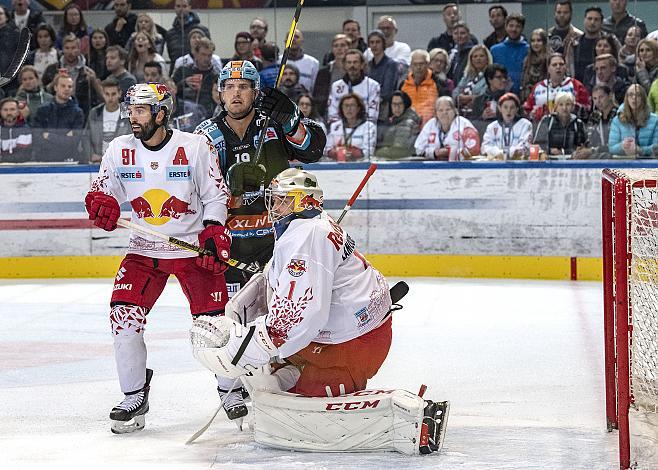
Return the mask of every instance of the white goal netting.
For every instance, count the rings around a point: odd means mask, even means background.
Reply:
[[[632,327],[630,351],[631,400],[634,407],[638,410],[651,413],[658,413],[658,188],[642,186],[632,188],[629,213],[630,221],[630,237],[631,263],[629,275],[629,311]]]
[[[628,272],[628,314],[631,327],[629,338],[630,397],[629,418],[630,450],[632,468],[656,468],[658,464],[658,186],[658,171],[637,170],[624,172],[630,181],[628,187],[630,196],[627,200],[628,229],[626,236],[631,257]]]

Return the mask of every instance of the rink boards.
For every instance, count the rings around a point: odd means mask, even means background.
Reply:
[[[367,254],[374,264],[389,275],[428,276],[546,278],[551,279],[600,279],[601,228],[600,187],[601,169],[606,167],[657,166],[647,162],[543,162],[475,163],[401,162],[381,163],[343,224],[357,242],[358,249]],[[110,233],[91,228],[84,209],[83,198],[98,168],[93,166],[69,167],[0,167],[0,277],[79,277],[112,276],[127,245],[128,231],[120,229]],[[325,192],[325,206],[333,215],[339,213],[365,173],[369,164],[313,164],[306,167],[316,173]],[[123,204],[123,217],[129,217],[129,204]]]

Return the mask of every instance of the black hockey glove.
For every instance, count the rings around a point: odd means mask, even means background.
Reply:
[[[263,91],[263,96],[260,108],[263,113],[281,125],[284,132],[288,135],[294,135],[296,131],[302,116],[300,111],[296,104],[287,97],[287,96],[277,89],[271,88],[265,88]]]
[[[251,191],[260,190],[261,186],[265,185],[266,169],[263,165],[250,162],[238,162],[229,167],[227,174],[228,182],[232,196],[236,197],[241,196],[247,191]]]

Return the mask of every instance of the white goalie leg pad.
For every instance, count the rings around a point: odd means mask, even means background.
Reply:
[[[405,390],[366,390],[342,396],[310,398],[283,392],[269,392],[257,391],[253,394],[255,422],[255,441],[264,445],[284,449],[317,452],[348,452],[395,451],[410,455],[419,454],[419,446],[425,403],[421,397]]]
[[[235,320],[242,325],[246,325],[259,317],[267,314],[267,291],[269,290],[266,278],[262,273],[257,273],[249,279],[249,280],[227,303],[225,307],[225,315]]]

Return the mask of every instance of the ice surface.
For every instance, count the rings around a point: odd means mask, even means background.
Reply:
[[[111,279],[71,281],[0,281],[0,468],[68,468],[287,469],[542,469],[617,469],[617,435],[605,431],[601,287],[599,283],[546,281],[430,279],[408,279],[411,289],[402,311],[394,313],[394,341],[387,362],[368,386],[418,390],[422,383],[429,385],[425,398],[451,399],[451,414],[443,453],[413,458],[393,453],[371,454],[309,454],[273,450],[254,444],[248,432],[239,433],[223,414],[195,444],[185,447],[184,441],[204,424],[219,403],[213,376],[192,358],[188,337],[190,322],[187,303],[177,283],[172,281],[148,318],[146,338],[149,354],[148,365],[154,370],[146,428],[135,434],[118,436],[110,433],[108,413],[121,399],[115,370],[108,316]]]

